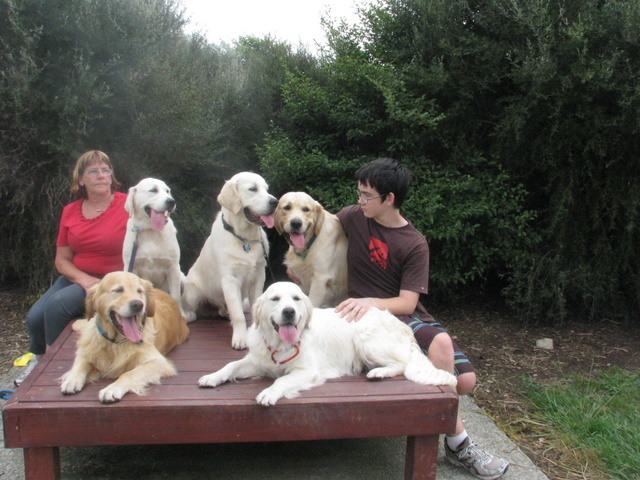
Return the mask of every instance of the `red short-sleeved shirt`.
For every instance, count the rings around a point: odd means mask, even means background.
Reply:
[[[426,294],[428,290],[429,272],[429,246],[423,235],[410,223],[403,227],[395,228],[384,227],[374,220],[366,217],[358,205],[353,205],[342,209],[337,215],[348,239],[348,284],[349,296],[356,298],[372,297],[377,298],[391,298],[399,295],[400,289]],[[432,318],[419,301],[414,315],[427,320]]]
[[[65,206],[61,216],[58,235],[56,243],[56,247],[70,247],[74,253],[73,262],[77,268],[91,275],[101,277],[110,272],[124,270],[122,251],[128,215],[124,207],[127,196],[120,192],[114,192],[114,198],[109,207],[97,217],[90,219],[85,218],[82,212],[82,198]]]

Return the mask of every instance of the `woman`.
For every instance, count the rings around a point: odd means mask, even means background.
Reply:
[[[115,177],[110,159],[105,153],[92,149],[79,157],[73,171],[70,189],[79,199],[65,206],[62,212],[56,244],[55,267],[61,275],[53,285],[32,307],[28,313],[26,322],[30,340],[30,352],[36,355],[44,354],[47,345],[51,345],[70,321],[84,315],[84,301],[87,290],[97,283],[106,273],[123,270],[122,249],[128,216],[124,208],[126,195],[116,190],[121,186]],[[34,365],[33,361],[21,376],[25,378]],[[15,384],[21,383],[20,377]]]

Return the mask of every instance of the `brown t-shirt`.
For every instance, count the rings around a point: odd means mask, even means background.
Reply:
[[[425,294],[428,292],[429,269],[429,246],[423,235],[415,229],[411,223],[399,228],[387,228],[372,219],[366,218],[358,205],[344,207],[337,215],[348,239],[348,284],[349,296],[353,298],[373,297],[378,298],[386,298],[397,297],[401,289]],[[419,301],[414,315],[426,321],[434,321]]]

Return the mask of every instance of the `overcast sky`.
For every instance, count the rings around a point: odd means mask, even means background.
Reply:
[[[269,34],[276,39],[286,41],[295,47],[302,42],[311,50],[316,51],[315,42],[325,43],[324,34],[320,24],[320,18],[329,9],[331,18],[345,18],[350,23],[356,23],[356,5],[361,4],[363,0],[183,0],[183,4],[186,9],[186,17],[192,19],[186,31],[198,31],[205,33],[210,43],[231,42],[244,35],[263,37]]]

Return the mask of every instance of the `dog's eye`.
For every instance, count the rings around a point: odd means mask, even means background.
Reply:
[[[293,296],[293,300],[296,301],[300,301],[300,297],[298,296]]]
[[[291,206],[287,205],[288,206],[284,206],[283,209],[283,210],[287,211],[291,210]]]
[[[273,296],[275,297],[271,297],[271,301],[276,302],[280,301],[280,297],[278,296]]]
[[[255,186],[253,186],[248,189],[252,192],[257,192],[258,190],[259,189]]]
[[[303,210],[303,212],[308,213],[306,212],[310,212],[310,209],[308,207],[304,207]]]
[[[157,187],[153,187],[154,188],[150,189],[150,192],[153,193],[158,193],[158,191]]]
[[[142,288],[138,288],[137,291],[137,293],[142,294],[144,294],[144,289]]]
[[[124,291],[123,287],[116,287],[112,289],[112,292],[117,293],[122,293]]]

